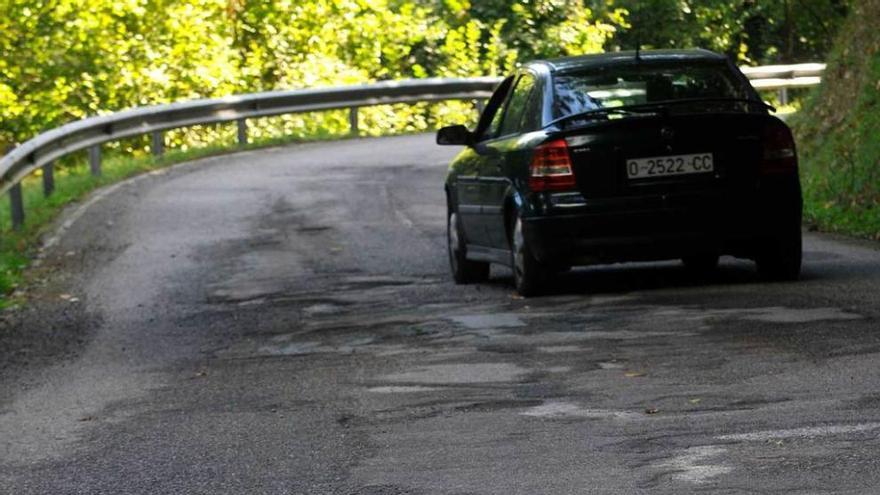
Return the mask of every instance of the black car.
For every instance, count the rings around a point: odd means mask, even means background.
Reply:
[[[756,260],[758,272],[772,279],[797,279],[801,264],[801,193],[795,144],[789,127],[772,114],[740,70],[723,55],[704,50],[662,50],[635,52],[621,52],[530,62],[501,82],[487,104],[474,132],[462,126],[445,127],[437,133],[437,144],[467,146],[451,163],[446,183],[449,257],[454,278],[459,284],[487,280],[490,262],[512,267],[516,288],[523,296],[538,293],[553,273],[578,265],[635,261],[682,259],[686,267],[701,271],[714,269],[721,254]]]

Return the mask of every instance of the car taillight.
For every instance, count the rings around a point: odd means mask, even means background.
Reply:
[[[568,148],[565,139],[558,139],[538,146],[535,150],[530,166],[529,187],[534,192],[565,190],[573,189],[576,184]]]
[[[791,132],[787,126],[783,125],[774,125],[766,127],[763,137],[763,144],[764,148],[761,169],[761,173],[766,175],[791,173],[796,172],[798,164],[795,143]]]

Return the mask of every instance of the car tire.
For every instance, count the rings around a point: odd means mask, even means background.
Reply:
[[[775,281],[791,281],[799,279],[802,261],[802,234],[799,227],[786,234],[779,236],[760,248],[756,259],[756,263],[759,275],[766,280]]]
[[[511,232],[511,265],[514,276],[514,284],[517,291],[523,297],[539,296],[543,291],[549,275],[549,270],[540,263],[534,256],[523,234],[522,220],[517,216]]]
[[[489,263],[468,260],[466,256],[466,245],[463,231],[458,214],[454,211],[450,211],[448,215],[447,229],[448,251],[451,271],[456,284],[466,284],[486,281],[489,277],[490,267]]]
[[[696,274],[708,274],[713,272],[717,269],[719,261],[719,257],[717,254],[707,253],[700,253],[682,258],[682,261],[686,269],[690,272]]]

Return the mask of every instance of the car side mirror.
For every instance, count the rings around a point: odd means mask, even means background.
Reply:
[[[473,134],[463,125],[454,125],[441,128],[437,133],[436,142],[439,145],[463,145],[467,146],[472,144],[473,140]]]

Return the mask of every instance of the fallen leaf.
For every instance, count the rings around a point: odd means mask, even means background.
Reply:
[[[624,376],[630,378],[640,377],[644,377],[647,373],[636,371],[628,371],[624,373]]]
[[[688,401],[692,404],[698,404],[702,401],[701,400],[700,398],[693,398]]]
[[[660,411],[656,408],[652,408],[654,407],[645,409],[645,414],[650,414],[648,415],[656,414]]]

